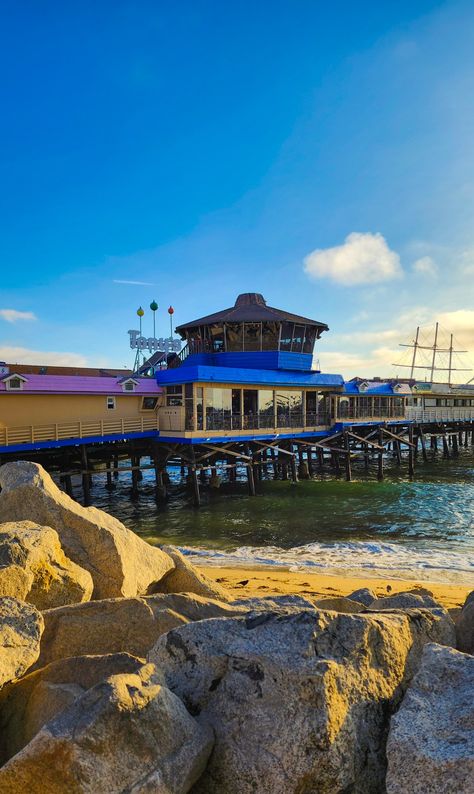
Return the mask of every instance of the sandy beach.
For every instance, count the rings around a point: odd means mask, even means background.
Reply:
[[[252,568],[220,568],[213,566],[203,566],[199,568],[207,576],[231,590],[234,597],[292,594],[313,597],[342,595],[346,596],[357,589],[367,587],[373,590],[377,596],[418,588],[428,589],[438,601],[448,608],[454,608],[462,606],[468,593],[474,589],[472,585],[443,584],[417,580],[404,580],[388,578],[375,578],[341,575],[334,575],[318,573],[294,572],[284,569]]]

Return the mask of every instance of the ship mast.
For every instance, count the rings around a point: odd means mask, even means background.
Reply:
[[[425,369],[430,370],[430,375],[432,383],[436,372],[448,372],[448,382],[451,386],[452,373],[461,371],[470,372],[472,368],[459,368],[453,367],[453,354],[464,354],[469,351],[463,350],[455,350],[453,345],[454,339],[452,332],[450,335],[450,342],[449,347],[443,347],[438,344],[439,333],[440,329],[438,321],[435,323],[434,341],[432,345],[426,345],[420,344],[420,326],[417,327],[414,341],[410,344],[400,344],[401,347],[413,348],[413,354],[411,364],[405,364],[398,362],[393,366],[402,367],[410,367],[410,379],[414,379],[414,373],[415,369]],[[423,350],[428,351],[432,353],[431,364],[416,364],[419,352]],[[438,356],[442,354],[449,354],[448,367],[437,366]]]

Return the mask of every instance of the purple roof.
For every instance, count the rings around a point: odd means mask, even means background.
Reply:
[[[121,377],[67,376],[27,374],[22,374],[22,378],[28,379],[23,384],[23,389],[17,393],[82,394],[94,394],[113,395],[130,394],[147,395],[151,394],[156,395],[162,393],[163,389],[158,386],[154,378],[133,377],[138,383],[133,392],[124,392],[122,386],[125,379]],[[0,392],[6,392],[6,385],[3,379],[0,383]],[[15,374],[14,370],[7,377]]]

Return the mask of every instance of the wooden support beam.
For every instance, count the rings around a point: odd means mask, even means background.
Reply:
[[[259,446],[270,449],[273,449],[279,453],[285,454],[285,455],[293,457],[296,455],[292,452],[284,449],[274,444],[268,444],[257,441],[253,442]]]
[[[401,435],[396,434],[390,431],[386,428],[382,427],[383,434],[388,436],[406,445],[410,445],[415,446],[413,442],[411,442]]]
[[[380,482],[384,479],[383,458],[384,452],[381,448],[378,453],[378,470],[377,477]],[[382,426],[379,430],[379,445],[383,447],[383,429]]]
[[[346,435],[347,435],[361,442],[366,445],[370,445],[371,447],[375,449],[379,449],[380,447],[381,446],[377,443],[370,441],[368,441],[366,437],[362,437],[356,434],[352,431],[347,431]]]
[[[415,448],[413,443],[409,447],[408,454],[408,458],[409,476],[412,478],[414,475],[414,450]],[[410,442],[413,442],[413,430],[413,426],[409,426],[409,434]]]
[[[351,482],[352,477],[351,470],[351,466],[350,443],[350,435],[348,432],[344,434],[344,444],[346,451],[345,462],[345,466],[346,480]]]
[[[88,462],[87,449],[85,444],[81,444],[81,448],[82,476],[82,483],[84,502],[86,506],[90,505],[90,476],[88,472],[89,467]]]

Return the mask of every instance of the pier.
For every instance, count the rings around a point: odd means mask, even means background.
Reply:
[[[92,370],[86,373],[9,367],[0,381],[0,463],[21,459],[35,460],[56,476],[70,496],[79,480],[84,503],[91,503],[95,480],[101,478],[110,490],[124,473],[131,474],[131,497],[138,497],[143,472],[153,470],[158,501],[169,498],[169,468],[178,466],[193,503],[199,507],[203,487],[217,490],[223,482],[231,486],[245,474],[250,497],[258,493],[260,481],[272,478],[295,482],[330,474],[352,480],[354,467],[383,481],[387,459],[394,460],[407,477],[416,477],[416,467],[438,451],[446,460],[474,442],[474,384],[456,385],[405,379],[344,380],[341,374],[322,373],[315,363],[314,350],[321,336],[329,330],[325,323],[270,307],[260,294],[245,293],[229,308],[177,327],[181,345],[170,344],[168,353],[157,353],[145,363],[137,359],[135,372]]]

